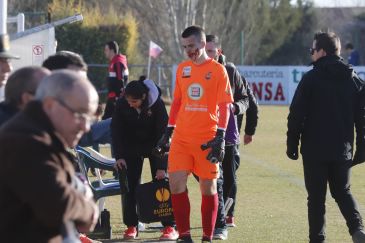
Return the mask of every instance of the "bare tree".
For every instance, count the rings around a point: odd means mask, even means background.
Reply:
[[[163,58],[165,62],[174,63],[178,62],[183,58],[183,54],[180,44],[180,34],[187,27],[191,25],[199,25],[203,27],[207,33],[215,34],[221,37],[225,53],[231,61],[239,62],[241,58],[241,47],[244,40],[244,53],[245,64],[253,64],[270,55],[274,48],[265,48],[266,54],[259,54],[263,46],[277,47],[283,40],[286,36],[291,34],[298,21],[293,17],[297,14],[294,7],[289,4],[290,0],[245,0],[247,1],[237,0],[226,1],[218,0],[150,0],[146,1],[126,0],[122,0],[120,6],[120,11],[131,11],[140,21],[139,25],[143,39],[140,43],[142,49],[148,50],[148,46],[149,40],[153,40],[159,44],[164,50]],[[279,32],[281,36],[275,36],[271,43],[261,43],[272,27]],[[278,16],[281,16],[282,22],[277,21]],[[244,35],[244,39],[241,41],[241,31]],[[290,17],[292,20],[284,24],[283,21],[288,21]]]
[[[86,5],[94,6],[99,5],[106,15],[112,6],[115,11],[125,15],[128,11],[134,15],[139,23],[140,38],[139,45],[142,55],[148,56],[148,44],[151,39],[165,49],[161,58],[166,63],[177,63],[185,57],[180,44],[180,35],[185,28],[191,25],[200,25],[210,34],[216,34],[221,38],[224,51],[229,60],[240,63],[243,58],[246,64],[254,64],[259,63],[266,58],[288,38],[301,23],[300,4],[296,6],[292,5],[290,0],[232,0],[228,1],[218,0],[111,0],[107,1],[97,0],[69,0],[71,1],[82,2]],[[21,7],[25,9],[41,9],[46,12],[48,2],[53,0],[9,0],[13,9]],[[244,39],[240,38],[243,33]],[[301,2],[306,0],[296,0]]]

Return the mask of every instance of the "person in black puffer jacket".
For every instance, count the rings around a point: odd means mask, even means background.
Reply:
[[[340,40],[334,33],[320,32],[315,34],[312,48],[310,49],[314,68],[304,75],[298,86],[292,101],[288,118],[287,145],[287,155],[290,159],[297,160],[299,141],[301,141],[301,152],[303,160],[305,185],[308,193],[308,206],[309,234],[310,242],[325,242],[325,206],[327,183],[328,182],[332,196],[336,201],[345,219],[354,242],[365,242],[362,219],[356,203],[350,191],[350,170],[353,165],[365,161],[365,96],[364,81],[359,78],[352,68],[344,63],[339,55],[341,47]],[[356,151],[353,158],[354,126],[356,130]]]
[[[136,211],[135,189],[140,183],[144,158],[149,158],[151,170],[152,178],[160,179],[164,179],[168,161],[152,154],[152,150],[156,147],[157,143],[163,134],[167,125],[168,115],[164,103],[160,97],[160,92],[158,88],[152,80],[146,80],[142,77],[139,81],[132,81],[126,86],[124,96],[117,101],[116,108],[113,115],[111,124],[112,136],[112,144],[115,155],[116,163],[119,171],[126,169],[127,180],[129,191],[122,196],[123,206],[123,220],[128,228],[124,233],[124,239],[134,239],[137,235],[137,231],[138,219]],[[176,239],[177,234],[174,228],[174,222],[161,222],[165,226],[161,239],[165,240],[171,236]],[[125,183],[120,175],[120,184]]]

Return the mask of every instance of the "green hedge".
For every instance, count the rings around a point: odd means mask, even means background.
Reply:
[[[116,40],[119,45],[121,53],[126,53],[127,41],[129,38],[129,33],[128,28],[124,25],[116,25],[92,27],[85,27],[81,24],[70,24],[68,25],[64,25],[56,28],[56,36],[58,43],[57,50],[69,50],[81,54],[86,62],[89,64],[106,64],[109,62],[104,55],[104,47],[106,42],[112,40]],[[105,81],[107,74],[107,68],[89,68],[88,75],[90,79],[99,91],[100,90],[105,89]]]

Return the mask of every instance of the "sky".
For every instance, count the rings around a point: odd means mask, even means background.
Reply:
[[[353,7],[360,6],[364,7],[365,5],[365,0],[313,0],[315,6],[320,7]]]

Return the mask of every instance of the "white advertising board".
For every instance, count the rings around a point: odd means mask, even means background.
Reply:
[[[313,68],[310,66],[236,66],[242,76],[248,81],[253,92],[259,104],[264,105],[289,105],[293,97],[298,84],[305,73]],[[365,80],[365,66],[353,67],[361,79]],[[176,65],[173,65],[173,76],[172,91],[174,87],[175,81]]]
[[[240,73],[250,84],[251,88],[259,103],[260,104],[280,105],[284,105],[288,104],[289,96],[289,87],[287,83],[289,76],[288,67],[282,66],[237,66]]]

